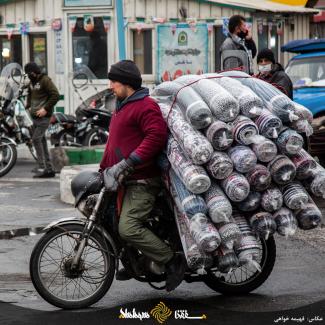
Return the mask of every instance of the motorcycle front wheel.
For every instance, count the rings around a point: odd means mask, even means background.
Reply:
[[[205,284],[214,291],[227,295],[235,295],[246,294],[254,290],[263,284],[272,272],[276,258],[276,247],[274,238],[272,236],[265,240],[261,238],[258,241],[260,248],[260,253],[257,261],[261,267],[261,271],[259,271],[253,266],[243,265],[226,274],[222,273],[217,270],[212,270],[206,275]]]
[[[33,284],[35,288],[42,298],[54,306],[64,309],[76,309],[85,308],[97,302],[104,296],[111,286],[114,277],[116,260],[113,254],[113,249],[105,240],[101,234],[96,231],[92,232],[89,237],[88,242],[82,254],[79,265],[74,269],[70,268],[76,247],[83,233],[84,226],[72,224],[52,229],[41,238],[34,248],[30,260],[30,273]]]
[[[11,142],[5,138],[1,138],[0,141],[0,177],[1,177],[7,174],[14,166],[17,160],[17,149],[15,145]]]

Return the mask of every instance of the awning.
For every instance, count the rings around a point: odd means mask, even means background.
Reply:
[[[303,6],[292,5],[284,4],[276,2],[264,0],[252,0],[248,1],[242,0],[203,0],[206,2],[213,3],[220,6],[231,7],[238,9],[252,11],[258,11],[278,13],[294,13],[316,14],[320,11],[316,9],[306,8]]]
[[[301,40],[294,40],[289,42],[281,47],[281,51],[283,52],[300,53],[312,52],[317,51],[324,51],[325,49],[325,39],[305,39]]]

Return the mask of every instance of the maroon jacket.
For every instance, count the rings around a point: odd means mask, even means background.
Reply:
[[[143,179],[155,177],[159,175],[160,171],[156,163],[157,155],[164,149],[167,139],[167,126],[162,116],[159,106],[153,99],[149,97],[149,90],[146,88],[141,88],[123,102],[119,103],[110,121],[109,136],[106,146],[103,158],[99,166],[103,170],[114,165],[123,159],[131,158],[135,165],[135,171],[130,178],[137,179]]]

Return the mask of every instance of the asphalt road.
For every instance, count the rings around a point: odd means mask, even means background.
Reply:
[[[34,290],[29,278],[28,266],[31,250],[40,236],[24,236],[0,240],[0,324],[69,324],[73,323],[86,324],[138,324],[142,323],[159,324],[153,320],[143,320],[119,319],[120,308],[147,312],[162,300],[172,310],[187,310],[190,315],[197,316],[205,314],[207,318],[204,322],[214,324],[249,324],[298,323],[325,323],[325,283],[324,279],[325,267],[325,227],[309,231],[300,231],[292,237],[288,239],[276,235],[277,251],[277,259],[273,272],[267,281],[250,295],[238,297],[226,297],[214,292],[202,283],[183,284],[173,292],[157,291],[145,284],[132,280],[122,282],[114,281],[107,295],[93,307],[82,311],[66,312],[53,307],[40,298]],[[0,179],[0,231],[8,230],[26,228],[37,228],[59,218],[79,214],[73,207],[59,202],[59,177],[47,180],[34,180],[30,171],[34,166],[34,162],[21,160],[9,174]],[[175,319],[174,313],[166,323],[180,324],[185,321]]]

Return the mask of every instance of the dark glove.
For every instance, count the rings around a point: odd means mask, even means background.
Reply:
[[[122,183],[125,178],[126,177],[132,173],[134,169],[131,161],[123,159],[123,160],[116,164],[110,168],[105,169],[104,174],[104,181],[106,189],[110,190],[111,191],[117,191],[118,186]]]

